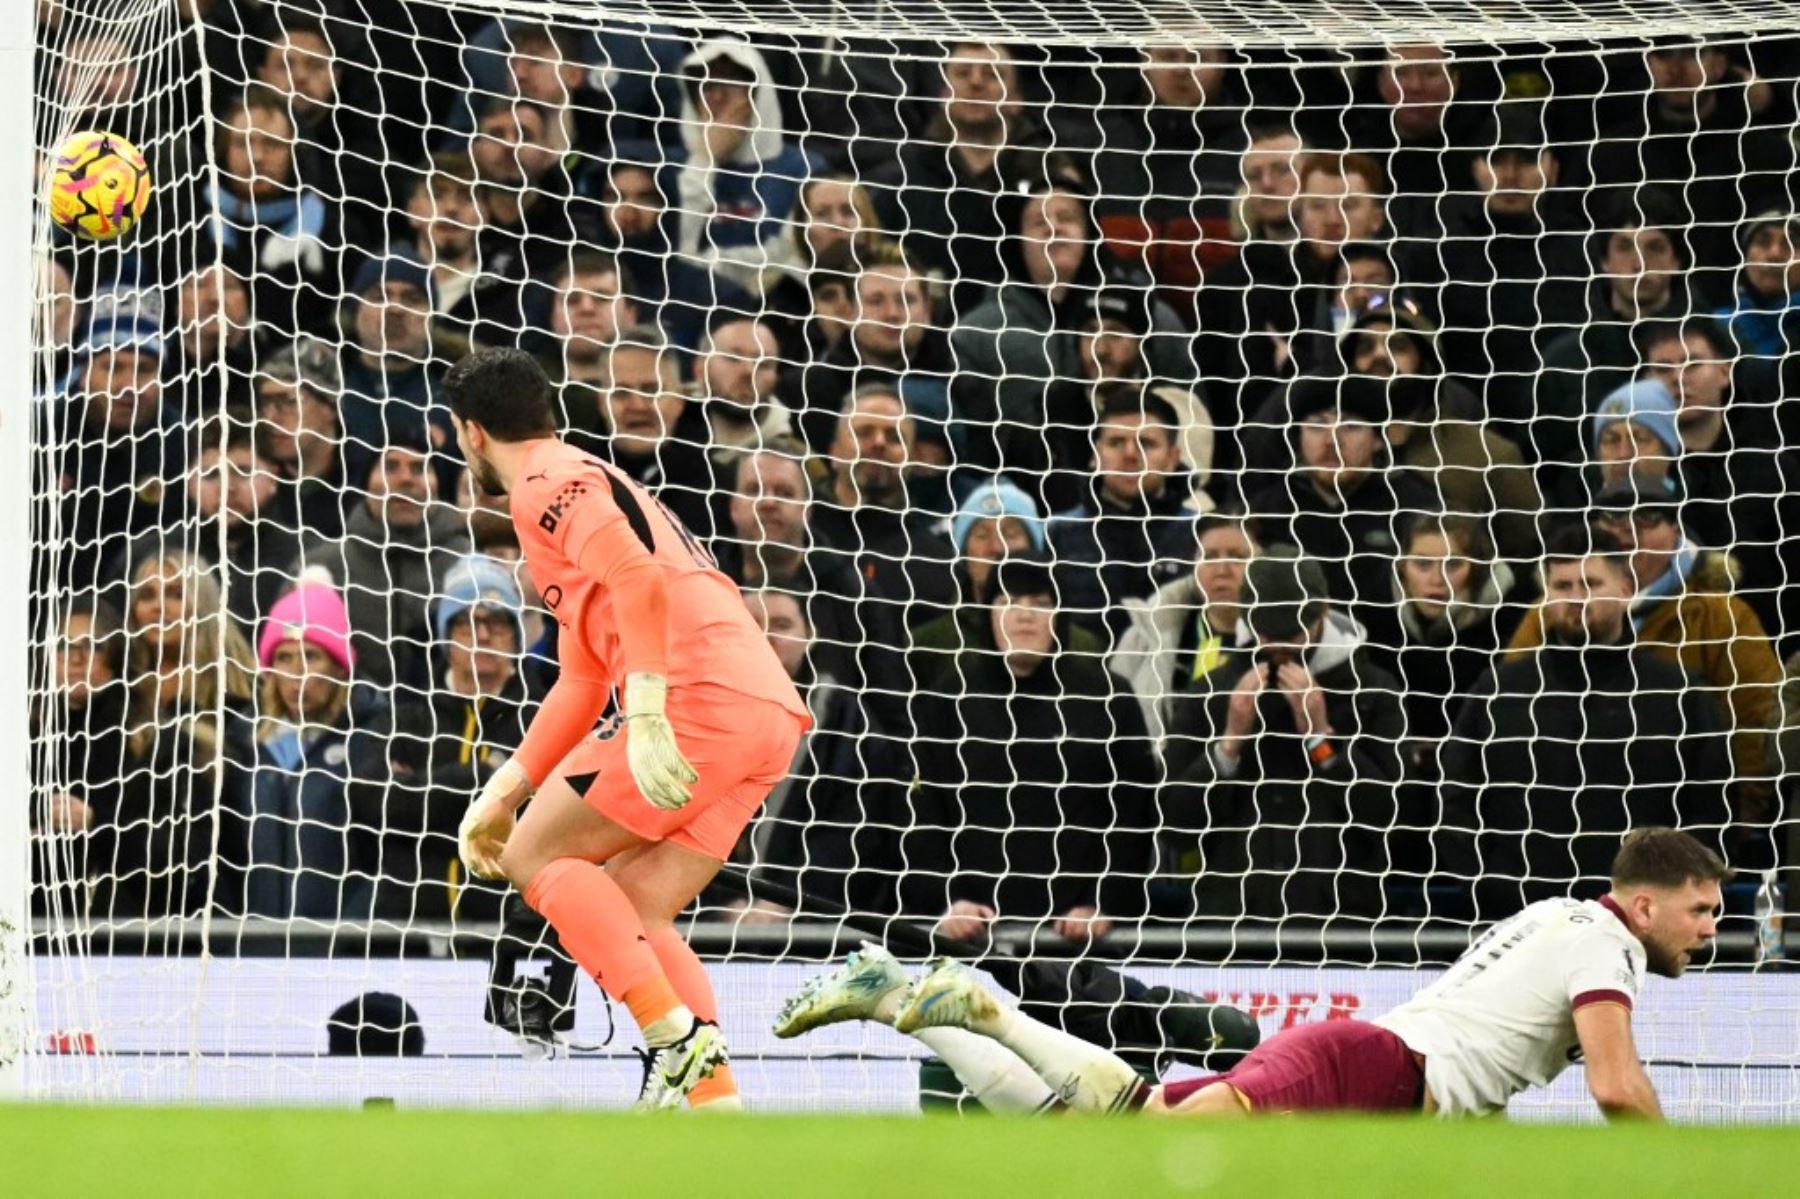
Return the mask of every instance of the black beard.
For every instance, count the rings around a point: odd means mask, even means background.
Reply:
[[[506,487],[491,463],[475,457],[468,465],[476,485],[490,497],[501,497],[508,494]]]

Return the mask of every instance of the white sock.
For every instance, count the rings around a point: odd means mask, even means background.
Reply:
[[[1009,1008],[1003,1007],[992,1036],[1028,1064],[1055,1096],[1073,1110],[1091,1112],[1109,1112],[1117,1110],[1144,1085],[1138,1073],[1113,1053]]]
[[[1054,1098],[1050,1089],[1021,1058],[1003,1046],[983,1036],[959,1028],[923,1028],[913,1035],[948,1064],[962,1083],[987,1110],[1000,1114],[1024,1114],[1038,1111]]]
[[[694,1013],[683,1005],[678,1005],[641,1030],[646,1047],[654,1049],[672,1045],[688,1034],[695,1021]]]

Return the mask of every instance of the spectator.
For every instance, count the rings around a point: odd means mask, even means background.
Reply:
[[[1506,562],[1495,559],[1493,546],[1481,524],[1466,517],[1424,514],[1407,522],[1400,538],[1395,577],[1399,638],[1388,664],[1401,685],[1406,728],[1403,750],[1409,782],[1434,786],[1441,780],[1440,758],[1452,726],[1464,702],[1483,675],[1494,668],[1500,647],[1518,624],[1522,613],[1513,594],[1515,575]],[[1419,813],[1426,825],[1435,820],[1435,813]]]
[[[221,583],[230,617],[247,636],[257,629],[264,614],[293,580],[282,573],[298,553],[299,539],[294,514],[280,504],[280,480],[272,466],[261,457],[251,428],[241,424],[210,421],[194,429],[186,459],[191,465],[182,493],[184,504],[177,523],[144,530],[126,543],[103,571],[107,578],[124,580],[139,562],[159,555],[172,543],[192,546],[195,558]]]
[[[760,295],[762,272],[781,257],[780,238],[812,163],[785,135],[780,103],[762,53],[743,40],[716,37],[702,42],[680,63],[683,84],[680,124],[681,164],[678,176],[678,248],[682,254],[708,264],[752,293]]]
[[[722,471],[732,466],[743,453],[793,433],[793,416],[775,394],[779,362],[775,335],[763,320],[723,310],[715,313],[701,347],[701,354],[695,373],[697,406],[707,425],[707,442],[714,467]]]
[[[706,452],[706,426],[698,405],[691,405],[680,388],[676,352],[657,327],[636,325],[620,331],[619,340],[602,354],[596,424],[585,431],[595,451],[659,497],[695,535],[709,538],[719,523],[713,507],[720,490]]]
[[[325,344],[304,336],[264,360],[258,380],[257,451],[279,474],[281,493],[274,506],[296,517],[298,530],[334,538],[342,534],[346,503],[354,503],[354,494],[348,487],[337,401],[342,393],[342,376],[337,358]]]
[[[1303,156],[1294,167],[1301,183],[1293,208],[1298,236],[1292,241],[1250,241],[1237,260],[1209,279],[1199,326],[1203,332],[1198,353],[1211,375],[1247,390],[1240,399],[1222,385],[1208,387],[1216,423],[1229,426],[1247,403],[1252,409],[1261,386],[1291,373],[1294,338],[1305,331],[1323,332],[1344,245],[1378,240],[1385,236],[1387,183],[1377,163],[1366,155],[1314,153]]]
[[[1056,173],[1033,184],[1006,241],[1009,281],[987,302],[954,328],[950,340],[958,378],[953,404],[953,439],[959,443],[959,460],[977,466],[998,466],[1027,475],[1040,475],[1050,464],[1042,431],[1056,381],[1082,377],[1082,336],[1076,332],[1084,315],[1091,313],[1095,290],[1105,289],[1145,296],[1150,280],[1118,265],[1097,239],[1084,183],[1074,176]],[[1186,385],[1197,375],[1188,338],[1174,312],[1153,300],[1142,350],[1150,378]]]
[[[1630,333],[1634,325],[1654,318],[1679,319],[1693,310],[1682,271],[1686,264],[1680,251],[1685,223],[1678,203],[1657,187],[1613,194],[1605,203],[1593,253],[1597,274],[1576,327],[1556,338],[1545,348],[1542,371],[1535,388],[1527,454],[1546,466],[1544,488],[1553,494],[1567,490],[1554,476],[1567,474],[1580,459],[1581,427],[1600,399],[1628,381],[1640,361]]]
[[[331,582],[311,572],[273,606],[258,641],[261,675],[256,743],[256,768],[242,830],[233,830],[229,842],[246,846],[243,911],[256,917],[329,921],[369,918],[373,875],[378,871],[365,843],[364,814],[379,811],[389,794],[382,750],[387,738],[387,706],[373,689],[351,686],[355,660],[344,602]]]
[[[406,201],[405,215],[411,234],[413,257],[430,268],[430,282],[425,289],[432,302],[431,315],[435,322],[464,340],[473,337],[477,315],[476,290],[481,281],[481,265],[477,249],[479,217],[474,190],[475,167],[466,154],[434,154],[426,171],[418,174]]]
[[[252,318],[256,330],[289,336],[330,326],[342,239],[336,202],[299,178],[295,166],[296,128],[286,102],[266,89],[254,88],[226,105],[217,131],[218,187],[214,194],[215,230],[229,268],[253,283]]]
[[[1239,602],[1253,644],[1228,649],[1228,657],[1171,705],[1164,753],[1170,776],[1182,785],[1163,798],[1169,824],[1199,841],[1200,869],[1192,884],[1194,909],[1201,914],[1273,921],[1300,918],[1378,917],[1384,909],[1381,879],[1390,867],[1387,833],[1394,823],[1396,785],[1403,777],[1398,745],[1405,729],[1398,682],[1372,656],[1360,626],[1333,608],[1319,564],[1288,549],[1271,549],[1249,561]]]
[[[297,578],[306,567],[321,566],[342,583],[359,679],[376,686],[422,689],[428,684],[427,649],[429,607],[452,563],[469,548],[464,521],[451,505],[435,503],[435,476],[429,468],[430,454],[423,445],[396,442],[371,461],[365,480],[365,499],[348,517],[343,537],[335,539],[312,533],[303,539],[299,558],[288,574]]]
[[[1631,145],[1633,153],[1609,153],[1597,146],[1592,156],[1592,176],[1599,185],[1657,182],[1671,187],[1702,292],[1714,291],[1712,279],[1737,268],[1738,255],[1732,234],[1748,214],[1772,207],[1791,212],[1795,208],[1790,182],[1797,158],[1773,95],[1748,69],[1732,62],[1726,45],[1690,37],[1671,37],[1644,52],[1650,94],[1620,91],[1610,102],[1594,107],[1605,144]]]
[[[1102,287],[1082,297],[1080,309],[1069,317],[1075,321],[1081,373],[1078,378],[1052,380],[1045,392],[1045,424],[1039,433],[1052,471],[1039,483],[1046,506],[1053,511],[1075,506],[1094,494],[1088,473],[1099,403],[1122,386],[1135,386],[1177,411],[1180,453],[1196,503],[1208,504],[1204,489],[1212,474],[1216,432],[1197,379],[1188,385],[1152,380],[1145,354],[1152,318],[1148,293],[1127,288]]]
[[[469,554],[446,573],[433,615],[433,686],[427,699],[400,708],[387,760],[396,784],[386,800],[360,814],[360,821],[377,830],[380,856],[373,909],[376,918],[397,921],[498,919],[501,892],[465,877],[457,855],[456,830],[470,799],[519,746],[533,705],[520,657],[526,635],[523,600],[511,566],[480,554]]]
[[[1409,280],[1434,291],[1442,318],[1441,353],[1457,377],[1486,398],[1485,410],[1504,422],[1500,429],[1510,440],[1521,441],[1532,416],[1532,389],[1551,341],[1579,326],[1585,313],[1581,284],[1571,276],[1569,264],[1582,261],[1581,220],[1561,184],[1563,167],[1539,120],[1516,111],[1501,114],[1481,140],[1492,147],[1468,158],[1473,191],[1455,190],[1436,199],[1443,211],[1444,237],[1412,243],[1404,269]]]
[[[1375,242],[1353,242],[1343,245],[1333,270],[1331,288],[1320,295],[1321,311],[1315,314],[1308,329],[1296,333],[1290,349],[1297,373],[1335,374],[1343,337],[1370,308],[1405,302],[1396,293],[1399,277],[1392,256],[1385,247]]]
[[[746,591],[745,604],[764,630],[779,659],[804,696],[813,720],[786,778],[772,790],[748,838],[752,896],[760,883],[772,883],[800,897],[799,913],[833,915],[842,907],[865,912],[894,912],[901,862],[897,844],[898,832],[910,817],[901,762],[894,741],[872,725],[856,687],[834,675],[827,664],[834,655],[819,652],[801,597],[786,590]],[[779,918],[794,914],[786,903],[759,897],[748,906],[752,918]]]
[[[664,197],[669,188],[660,165],[661,152],[653,144],[624,147],[620,156],[611,160],[584,186],[600,195],[599,245],[609,248],[617,259],[624,293],[640,316],[621,323],[631,324],[654,318],[677,345],[690,350],[700,342],[711,314],[719,307],[748,314],[760,308],[741,287],[677,250],[679,213],[672,213]]]
[[[1202,515],[1196,521],[1194,568],[1165,584],[1149,597],[1127,599],[1122,606],[1128,623],[1109,661],[1110,670],[1131,684],[1159,754],[1166,750],[1167,721],[1180,695],[1199,686],[1214,671],[1235,659],[1243,613],[1240,602],[1246,568],[1258,550],[1243,515],[1212,512]]]
[[[956,667],[966,649],[986,644],[989,615],[980,600],[997,565],[1011,557],[1028,553],[1042,555],[1047,549],[1045,524],[1032,497],[1002,476],[977,486],[963,501],[951,524],[956,565],[954,569],[961,602],[953,609],[920,626],[912,637],[911,676],[916,686],[926,692],[957,694],[964,690],[964,681],[955,675]],[[1069,639],[1062,652],[1094,655],[1103,652],[1103,642],[1088,629],[1071,625]]]
[[[1592,494],[1635,473],[1666,482],[1675,480],[1682,449],[1675,400],[1665,385],[1657,379],[1648,378],[1622,385],[1602,401],[1593,419],[1593,462],[1585,485],[1563,491],[1569,507],[1579,510],[1588,506]]]
[[[230,409],[240,412],[251,408],[250,381],[257,364],[257,347],[252,336],[249,290],[245,280],[228,268],[214,264],[196,267],[183,276],[175,291],[176,324],[164,349],[185,382],[184,395],[190,407],[188,417]]]
[[[1233,239],[1243,243],[1261,242],[1290,243],[1298,237],[1294,209],[1300,186],[1297,165],[1308,149],[1289,123],[1247,122],[1248,143],[1239,165],[1241,182],[1237,190],[1232,221]]]
[[[1694,545],[1684,529],[1682,496],[1676,483],[1664,477],[1631,473],[1604,487],[1595,499],[1595,523],[1621,545],[1633,589],[1628,612],[1635,643],[1642,652],[1678,664],[1723,707],[1730,723],[1740,793],[1767,798],[1768,788],[1757,784],[1765,759],[1765,738],[1774,721],[1782,666],[1755,611],[1735,594],[1735,565],[1727,554]],[[1528,613],[1508,647],[1511,661],[1545,642],[1548,612],[1543,607]]]
[[[1429,480],[1389,466],[1383,430],[1391,419],[1389,385],[1371,376],[1353,375],[1340,380],[1302,378],[1289,387],[1289,418],[1295,431],[1297,469],[1253,498],[1250,508],[1264,544],[1286,543],[1298,546],[1326,581],[1326,592],[1335,607],[1363,623],[1375,645],[1394,645],[1393,565],[1399,522],[1414,514],[1438,512],[1442,505]]]
[[[943,917],[939,930],[949,936],[970,936],[996,917],[1047,922],[1062,938],[1079,942],[1104,938],[1116,919],[1142,914],[1155,851],[1157,769],[1137,704],[1097,657],[1061,653],[1069,638],[1048,563],[1039,555],[1004,560],[990,575],[982,599],[990,617],[981,646],[968,650],[955,668],[965,685],[954,702],[922,695],[916,709],[920,787],[902,847],[907,872],[901,880],[907,911]]]
[[[1676,424],[1681,444],[1678,473],[1686,499],[1681,514],[1682,526],[1702,545],[1727,550],[1740,568],[1738,593],[1756,610],[1766,629],[1778,636],[1800,630],[1800,590],[1790,586],[1786,536],[1800,528],[1800,462],[1778,414],[1779,406],[1764,401],[1756,375],[1763,362],[1737,357],[1734,344],[1719,324],[1706,318],[1692,318],[1680,324],[1657,324],[1640,331],[1647,376],[1662,383],[1677,401]]]
[[[557,645],[558,627],[549,615],[524,563],[523,556],[515,534],[504,538],[489,538],[476,541],[476,551],[498,562],[510,572],[521,596],[522,647],[518,667],[523,677],[526,693],[536,702],[546,695],[558,676]]]
[[[1800,345],[1800,253],[1796,247],[1796,229],[1800,223],[1790,210],[1773,210],[1761,213],[1739,228],[1742,262],[1732,305],[1716,310],[1744,354],[1779,359]]]
[[[1634,638],[1630,614],[1632,582],[1622,546],[1610,532],[1568,525],[1549,538],[1543,561],[1543,608],[1521,628],[1520,643],[1530,629],[1536,646],[1485,675],[1457,717],[1444,757],[1438,860],[1446,878],[1473,883],[1477,919],[1490,920],[1531,901],[1604,879],[1621,834],[1636,826],[1678,826],[1717,845],[1732,816],[1724,791],[1731,768],[1722,714],[1713,696],[1695,686],[1680,665]]]
[[[1176,312],[1194,312],[1194,292],[1206,271],[1223,264],[1231,252],[1232,201],[1240,180],[1239,161],[1246,147],[1242,99],[1234,94],[1231,52],[1223,47],[1150,46],[1141,51],[1142,90],[1133,103],[1100,120],[1095,150],[1092,178],[1105,181],[1106,196],[1097,205],[1097,221],[1103,236],[1121,257],[1136,256],[1150,271],[1165,300]]]
[[[727,476],[733,481],[728,503],[729,529],[712,543],[721,570],[747,591],[780,591],[800,597],[816,663],[841,680],[856,682],[857,674],[846,662],[857,654],[865,636],[855,614],[862,595],[861,581],[842,556],[818,551],[811,527],[812,481],[805,468],[805,449],[791,437],[780,437],[739,456]]]
[[[36,914],[81,915],[86,913],[90,866],[110,869],[110,865],[89,858],[89,833],[96,828],[115,825],[119,794],[123,782],[126,696],[123,680],[123,632],[117,611],[104,601],[76,596],[65,607],[53,646],[51,690],[32,698],[33,779],[39,784],[31,814],[35,843],[33,909]]]
[[[789,235],[783,240],[784,256],[765,273],[760,285],[764,312],[784,346],[784,356],[801,362],[818,356],[805,351],[824,348],[811,345],[806,334],[813,314],[812,277],[827,255],[840,248],[855,248],[881,240],[879,219],[869,189],[856,177],[839,173],[815,174],[801,187]]]
[[[564,162],[569,149],[566,110],[558,113],[520,101],[492,101],[479,117],[468,151],[474,170],[478,261],[482,269],[474,281],[475,340],[484,345],[518,344],[528,327],[541,327],[553,297],[550,278],[567,261],[577,245],[593,240],[600,224],[592,205],[577,196]]]
[[[777,389],[787,407],[796,413],[799,429],[815,452],[829,448],[848,397],[864,386],[906,387],[909,400],[928,387],[936,394],[927,404],[941,416],[947,413],[949,380],[954,369],[945,332],[933,323],[927,280],[893,244],[884,242],[857,243],[855,258],[861,264],[851,293],[853,319],[848,333],[820,360],[802,362],[786,371]]]
[[[363,265],[354,282],[354,341],[343,358],[339,419],[343,430],[346,465],[352,478],[360,478],[388,445],[423,440],[440,452],[434,463],[441,490],[449,491],[458,469],[447,408],[438,402],[436,388],[445,368],[434,353],[430,319],[433,308],[430,271],[418,260],[403,254],[383,260],[373,259]]]
[[[1395,44],[1387,47],[1386,60],[1374,72],[1374,102],[1355,104],[1346,121],[1350,145],[1375,157],[1392,188],[1393,202],[1387,218],[1400,238],[1435,243],[1444,233],[1440,212],[1441,198],[1460,189],[1468,175],[1469,149],[1480,141],[1483,107],[1463,100],[1463,69],[1445,46],[1427,44]]]
[[[607,372],[606,357],[624,329],[645,325],[642,307],[630,296],[635,287],[614,256],[600,251],[580,251],[556,269],[549,280],[554,294],[550,311],[549,338],[540,358],[549,377],[563,383],[564,419],[572,428],[589,428],[594,418],[592,389]]]
[[[909,256],[950,285],[949,311],[956,324],[987,299],[989,291],[1011,277],[1000,247],[1013,231],[1010,198],[1041,180],[1050,139],[1041,124],[1029,114],[1014,52],[1003,44],[966,41],[945,46],[947,58],[942,64],[943,96],[922,136],[906,139],[874,178],[874,192],[883,227],[902,240]]]
[[[140,532],[164,525],[172,515],[175,483],[185,477],[184,441],[179,428],[179,394],[165,390],[159,370],[164,345],[158,321],[131,299],[114,293],[96,301],[70,378],[64,382],[63,394],[48,401],[54,476],[45,489],[57,498],[60,526],[71,540],[59,554],[63,585],[79,594],[113,581],[98,574],[98,564],[121,553],[123,545]]]
[[[1135,386],[1114,384],[1101,402],[1093,434],[1091,466],[1095,481],[1087,497],[1075,507],[1054,516],[1047,533],[1057,561],[1063,604],[1073,622],[1116,637],[1128,621],[1120,607],[1126,599],[1146,596],[1194,559],[1194,519],[1199,513],[1184,478],[1178,438],[1180,419],[1171,405]]]
[[[45,348],[50,351],[51,360],[35,380],[39,388],[46,391],[72,372],[74,364],[76,331],[79,326],[84,297],[79,294],[70,269],[60,257],[48,257],[47,262],[47,313],[39,334]]]
[[[832,447],[829,476],[809,508],[814,547],[807,560],[820,583],[837,588],[832,597],[850,608],[851,649],[844,670],[853,672],[876,722],[889,730],[908,730],[907,701],[919,683],[910,676],[906,655],[913,629],[934,619],[957,603],[951,549],[930,516],[911,499],[910,472],[917,428],[894,389],[871,384],[850,397]]]
[[[104,866],[95,879],[93,913],[101,921],[199,915],[215,890],[230,906],[232,865],[242,861],[241,847],[223,840],[214,856],[215,811],[241,811],[252,761],[252,702],[255,658],[244,635],[225,618],[218,584],[198,560],[176,550],[139,561],[131,575],[125,639],[125,743],[115,809],[93,828],[88,858]]]

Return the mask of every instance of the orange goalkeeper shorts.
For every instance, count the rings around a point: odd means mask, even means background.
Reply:
[[[648,841],[670,841],[720,861],[727,860],[743,831],[775,784],[787,776],[807,720],[778,704],[702,683],[670,692],[667,710],[678,748],[699,776],[689,803],[677,811],[665,811],[649,803],[639,792],[627,763],[627,732],[585,738],[558,766],[550,778],[566,782],[600,814]]]

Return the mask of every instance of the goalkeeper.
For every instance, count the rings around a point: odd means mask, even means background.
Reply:
[[[1662,1118],[1659,1100],[1635,1049],[1630,1015],[1646,971],[1675,979],[1714,936],[1726,866],[1689,834],[1669,829],[1643,829],[1627,835],[1613,863],[1610,893],[1598,900],[1544,899],[1488,930],[1439,978],[1405,1004],[1372,1022],[1338,1020],[1293,1027],[1263,1043],[1227,1073],[1151,1086],[1116,1055],[1000,1004],[968,968],[947,960],[912,984],[887,952],[868,945],[836,971],[809,981],[776,1018],[775,1033],[785,1037],[849,1019],[874,1020],[915,1036],[943,1057],[977,1096],[1002,1111],[1059,1106],[1102,1112],[1137,1110],[1205,1115],[1331,1110],[1414,1111],[1448,1116],[1498,1113],[1521,1090],[1550,1083],[1573,1060],[1584,1059],[1589,1091],[1607,1117]]]
[[[628,1006],[648,1046],[640,1106],[738,1107],[713,991],[702,964],[672,924],[715,875],[772,786],[785,776],[808,718],[803,703],[737,593],[696,540],[656,499],[614,468],[557,439],[551,385],[534,358],[514,349],[471,353],[449,372],[443,385],[472,477],[487,493],[511,495],[511,514],[533,580],[559,626],[559,676],[510,761],[492,777],[461,822],[459,851],[472,874],[509,879],[557,932],[565,950],[606,992]],[[618,686],[623,686],[621,731],[601,739],[593,731]]]

